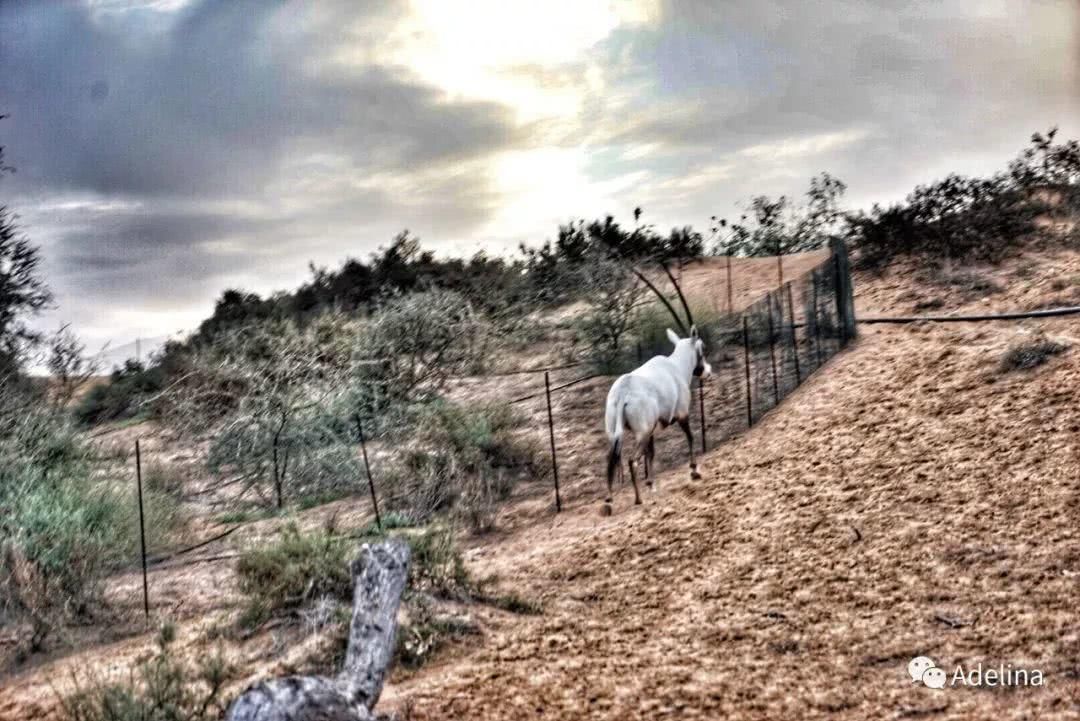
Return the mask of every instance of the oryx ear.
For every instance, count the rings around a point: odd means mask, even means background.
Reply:
[[[674,344],[677,344],[681,338],[671,329],[669,328],[666,330],[668,339]]]
[[[691,330],[691,338],[695,340],[699,339],[699,333],[697,327],[696,329],[696,325],[692,325]]]

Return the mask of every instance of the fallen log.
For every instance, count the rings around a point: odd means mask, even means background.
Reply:
[[[259,683],[245,692],[232,703],[226,716],[226,721],[371,721],[374,717],[372,711],[381,693],[395,646],[397,612],[407,579],[410,549],[403,539],[388,539],[375,544],[362,546],[359,557],[350,564],[354,586],[353,612],[344,669],[335,679],[315,676],[292,676]]]

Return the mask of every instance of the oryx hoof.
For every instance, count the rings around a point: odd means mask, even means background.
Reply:
[[[640,497],[636,497],[635,500],[635,505],[642,505],[643,502],[642,501]]]
[[[605,501],[602,507],[601,511],[601,515],[605,517],[609,517],[613,515],[613,509],[612,505],[610,501]]]
[[[701,480],[702,476],[697,469],[692,469],[690,476],[692,480]]]

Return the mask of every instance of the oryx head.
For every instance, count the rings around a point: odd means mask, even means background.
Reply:
[[[699,334],[696,325],[692,325],[689,338],[680,338],[676,332],[668,327],[667,334],[677,350],[684,347],[693,353],[694,361],[693,375],[697,377],[706,378],[710,377],[712,373],[711,365],[707,362],[705,352],[705,345]]]

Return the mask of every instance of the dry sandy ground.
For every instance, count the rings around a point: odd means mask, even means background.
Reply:
[[[1006,347],[1036,324],[874,327],[752,431],[707,458],[704,481],[695,484],[677,472],[644,507],[634,508],[624,491],[613,519],[601,519],[593,502],[475,553],[476,565],[545,600],[546,614],[490,635],[478,649],[394,687],[384,703],[416,719],[471,718],[616,719],[645,718],[1075,718],[1080,715],[1080,641],[1073,604],[1080,567],[1078,459],[1080,357],[1075,350],[1034,371],[1000,374],[996,365]],[[1044,671],[1046,686],[1025,689],[953,688],[937,691],[911,684],[905,665],[920,653],[932,656],[941,668],[1010,665]],[[995,297],[947,304],[947,310],[969,310],[1050,296],[1080,265],[1075,254],[1039,258],[1031,277],[1018,278],[1015,263],[993,272],[1009,289]],[[913,290],[910,280],[897,272],[883,279],[861,278],[860,312],[884,315]],[[1037,324],[1069,343],[1080,343],[1074,320]],[[917,293],[933,295],[941,289],[922,286]]]
[[[904,718],[1080,718],[1080,633],[1073,607],[1080,570],[1080,465],[1076,443],[1079,430],[1080,332],[1069,318],[1036,323],[864,326],[858,343],[832,361],[754,429],[705,457],[702,482],[689,481],[669,431],[659,452],[682,467],[663,475],[660,491],[635,508],[629,488],[619,490],[614,518],[600,518],[590,409],[604,384],[559,401],[575,412],[559,439],[567,444],[567,511],[554,517],[547,488],[534,488],[505,512],[499,533],[470,543],[469,564],[477,575],[499,574],[502,585],[543,601],[546,611],[539,617],[490,616],[482,639],[448,652],[417,674],[396,674],[380,707],[409,719]],[[1080,293],[1080,255],[1044,253],[988,271],[1005,290],[990,294],[912,281],[915,268],[899,266],[887,276],[857,278],[858,306],[861,315],[908,314],[918,303],[940,298],[943,312],[1037,307]],[[134,656],[147,646],[145,635],[37,666],[7,679],[0,693],[0,719],[45,717],[53,704],[45,682],[71,665]],[[1031,689],[929,689],[911,684],[905,665],[918,654],[930,655],[942,668],[1009,665],[1043,670],[1047,685]],[[178,614],[205,623],[230,602],[228,567],[207,565],[189,571],[209,578],[171,576]],[[999,373],[997,363],[1007,346],[1038,328],[1075,346],[1033,371]],[[243,649],[254,669],[266,673],[258,647]],[[190,588],[219,588],[200,608]],[[289,668],[288,657],[270,668]]]

